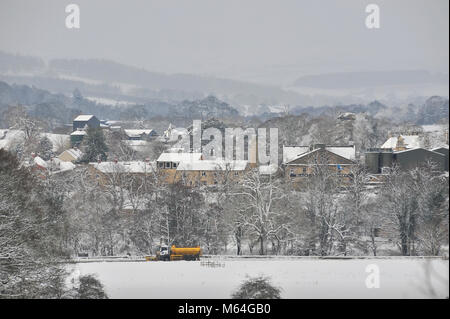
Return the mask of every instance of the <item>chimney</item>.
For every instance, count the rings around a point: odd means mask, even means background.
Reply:
[[[325,149],[326,145],[324,144],[312,144],[310,147],[310,151],[312,151],[316,149]]]

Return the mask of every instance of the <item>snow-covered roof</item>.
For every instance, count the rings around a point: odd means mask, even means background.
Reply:
[[[415,147],[417,148],[413,148],[400,151],[395,151],[394,154],[398,154],[414,151],[421,150],[425,150],[423,151],[434,153],[439,155],[444,156],[443,154],[436,152],[433,150],[429,150],[419,147]]]
[[[283,146],[283,163],[286,163],[291,161],[296,158],[301,154],[305,153],[305,152],[309,151],[309,146]]]
[[[304,156],[311,153],[309,146],[283,146],[283,163],[285,164],[293,160]],[[355,160],[356,156],[356,150],[354,145],[350,146],[325,146],[325,150],[329,151],[347,159],[351,160]]]
[[[421,147],[421,143],[420,138],[418,135],[401,135],[404,141],[404,144],[406,148],[416,148]],[[380,147],[383,148],[396,148],[398,143],[398,137],[391,137]]]
[[[39,166],[43,168],[47,168],[48,166],[47,162],[40,157],[39,156],[35,156],[33,160],[34,164]]]
[[[68,171],[75,169],[76,165],[70,162],[66,162],[61,160],[57,158],[54,158],[49,161],[51,168],[52,169],[59,169],[51,173],[58,173]]]
[[[124,131],[127,136],[132,137],[139,137],[144,134],[147,135],[151,134],[151,132],[155,130],[152,129],[125,129]]]
[[[312,150],[301,154],[292,160],[291,161],[299,159],[309,155],[316,152],[320,150],[320,148],[316,148]],[[345,158],[351,161],[354,159],[350,158],[349,158],[332,151],[327,148],[329,147],[325,147],[325,150],[333,153],[337,155]],[[347,165],[345,164],[339,164],[342,165]],[[344,153],[342,150],[341,153]],[[347,155],[349,154],[345,154],[343,155]],[[330,165],[334,165],[332,164],[330,163]]]
[[[449,145],[441,145],[443,146],[436,147],[430,150],[434,151],[442,149],[447,149],[447,150],[449,149]]]
[[[293,159],[290,161],[295,160],[296,160],[306,156],[313,153],[319,149],[314,149],[316,150],[308,151],[297,156]]]
[[[71,148],[64,151],[64,152],[59,155],[62,155],[64,153],[68,153],[70,155],[75,159],[78,159],[84,154],[78,149]]]
[[[355,160],[356,158],[356,153],[355,146],[326,146],[325,149],[331,152],[343,157],[351,160]]]
[[[182,171],[224,171],[228,170],[233,171],[241,171],[246,169],[248,162],[249,161],[243,160],[226,161],[222,160],[200,160],[196,161],[188,161],[182,162],[178,165],[177,170]]]
[[[111,120],[107,120],[106,119],[105,124],[112,126],[110,125],[121,123],[121,121]]]
[[[202,153],[178,153],[175,152],[171,153],[162,153],[157,160],[157,162],[175,162],[179,163],[184,162],[189,162],[198,161],[202,159]]]
[[[76,117],[73,121],[88,121],[95,115],[80,115]]]
[[[88,163],[96,169],[103,173],[150,173],[155,171],[156,167],[155,162],[133,161],[129,161],[125,162],[108,162],[92,163]]]
[[[84,131],[82,130],[78,130],[73,132],[69,135],[73,135],[77,136],[82,135],[86,135],[88,134]]]

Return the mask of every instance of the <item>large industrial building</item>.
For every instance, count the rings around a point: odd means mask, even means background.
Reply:
[[[390,148],[386,148],[370,149],[365,155],[365,163],[369,172],[373,174],[381,174],[385,168],[389,168],[395,165],[404,170],[412,169],[426,165],[427,162],[432,162],[438,171],[448,171],[448,146],[445,154],[445,147],[440,149],[430,150],[419,148],[410,149],[399,151],[395,151]]]

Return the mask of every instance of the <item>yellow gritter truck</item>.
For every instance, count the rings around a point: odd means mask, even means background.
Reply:
[[[200,246],[194,247],[188,247],[182,248],[171,245],[170,250],[168,246],[161,246],[159,250],[156,254],[156,260],[162,260],[166,261],[171,260],[199,260],[202,253]]]

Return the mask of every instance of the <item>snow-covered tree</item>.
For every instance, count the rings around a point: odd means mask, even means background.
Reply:
[[[0,283],[0,298],[63,298],[67,292],[64,285],[65,271],[57,262],[67,257],[63,247],[64,226],[66,217],[59,200],[54,198],[52,193],[46,190],[44,185],[24,168],[20,166],[16,158],[0,148]]]
[[[437,255],[440,251],[440,247],[448,241],[448,179],[436,173],[431,162],[419,168],[403,171],[398,168],[393,169],[383,189],[380,209],[388,222],[383,225],[386,229],[391,231],[399,245],[402,255],[411,255],[424,254]]]
[[[240,203],[237,207],[237,218],[241,226],[247,230],[251,238],[258,241],[259,245],[259,254],[263,255],[267,254],[267,243],[278,235],[281,231],[287,227],[286,219],[284,218],[286,213],[283,208],[283,201],[286,197],[286,193],[283,190],[282,185],[280,180],[271,175],[267,176],[261,175],[257,169],[253,169],[246,174],[233,195],[237,197]]]
[[[47,136],[42,136],[39,141],[37,152],[41,158],[42,158],[47,161],[54,155],[53,150],[53,145],[49,138],[45,137]]]

